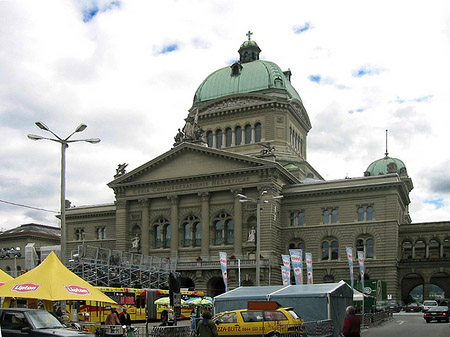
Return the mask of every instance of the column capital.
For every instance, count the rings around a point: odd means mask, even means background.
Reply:
[[[200,192],[202,193],[197,193],[199,194],[197,195],[201,197],[201,201],[205,202],[209,200],[210,196],[210,193],[208,192]]]
[[[179,198],[178,195],[169,195],[168,194],[167,199],[170,200],[172,205],[177,205],[178,203]]]
[[[142,199],[138,199],[138,201],[141,205],[143,207],[148,207],[149,205],[149,199],[147,198],[140,198]]]
[[[125,209],[127,204],[127,200],[117,200],[115,201],[116,209]]]

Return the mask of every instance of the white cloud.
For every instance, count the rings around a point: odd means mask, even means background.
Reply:
[[[313,125],[308,140],[308,159],[325,178],[330,179],[361,175],[372,161],[382,157],[385,151],[384,129],[390,129],[389,152],[404,161],[415,184],[410,210],[414,222],[450,219],[449,193],[432,189],[440,177],[426,174],[448,162],[446,131],[447,111],[449,105],[450,7],[447,1],[420,2],[416,1],[382,1],[375,3],[325,1],[309,3],[288,0],[275,3],[267,1],[135,1],[125,0],[111,6],[112,1],[47,1],[41,2],[17,1],[0,1],[0,156],[0,199],[52,210],[59,209],[59,146],[50,142],[32,142],[25,137],[29,133],[43,134],[32,124],[40,119],[60,135],[69,135],[81,121],[90,126],[80,136],[102,138],[100,145],[74,144],[67,151],[67,197],[76,205],[113,202],[113,193],[106,185],[112,178],[118,163],[128,162],[131,170],[171,148],[177,128],[182,126],[196,89],[207,75],[238,57],[237,50],[250,29],[262,50],[262,57],[275,62],[283,69],[292,68],[293,83],[303,100]],[[0,227],[9,228],[26,222],[57,223],[54,215],[0,204]],[[354,70],[368,67],[383,70],[372,76],[353,77]],[[83,10],[96,7],[100,10],[89,22],[83,22]],[[310,81],[308,77],[315,74],[332,81],[332,85],[321,85]],[[174,43],[179,49],[162,55],[154,51]],[[304,27],[307,22],[312,28],[295,35],[294,27]],[[442,197],[442,208],[425,201]],[[416,100],[427,95],[432,98],[423,102]]]

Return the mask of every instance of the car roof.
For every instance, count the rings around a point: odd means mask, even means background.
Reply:
[[[27,312],[32,311],[47,311],[45,310],[39,309],[23,308],[0,308],[0,312],[8,310],[7,311]]]

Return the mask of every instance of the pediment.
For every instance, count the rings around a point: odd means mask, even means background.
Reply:
[[[182,143],[182,144],[126,174],[117,178],[108,184],[111,187],[119,186],[140,185],[147,183],[164,181],[183,180],[203,176],[211,176],[220,174],[245,171],[253,168],[267,166],[276,166],[274,162],[267,160],[255,158],[243,155],[192,144],[190,143]]]

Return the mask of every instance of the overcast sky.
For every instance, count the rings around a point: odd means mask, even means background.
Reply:
[[[284,70],[291,69],[293,84],[302,98],[312,124],[308,139],[308,160],[326,180],[361,176],[371,162],[385,155],[385,130],[389,129],[388,155],[404,160],[415,187],[411,194],[410,212],[413,222],[450,221],[450,155],[448,138],[450,117],[450,1],[251,1],[172,0],[156,1],[77,1],[73,0],[37,1],[0,0],[0,228],[7,229],[31,222],[58,226],[54,213],[8,204],[13,203],[57,212],[59,208],[60,178],[60,145],[49,141],[33,142],[25,136],[30,133],[51,137],[33,124],[40,120],[62,137],[69,135],[81,122],[89,127],[72,138],[102,138],[100,144],[76,143],[67,149],[67,198],[76,206],[114,202],[114,194],[105,184],[111,181],[119,163],[128,163],[128,171],[171,149],[177,128],[182,127],[197,88],[210,73],[239,59],[237,51],[249,29],[262,50],[261,58],[275,62]]]

